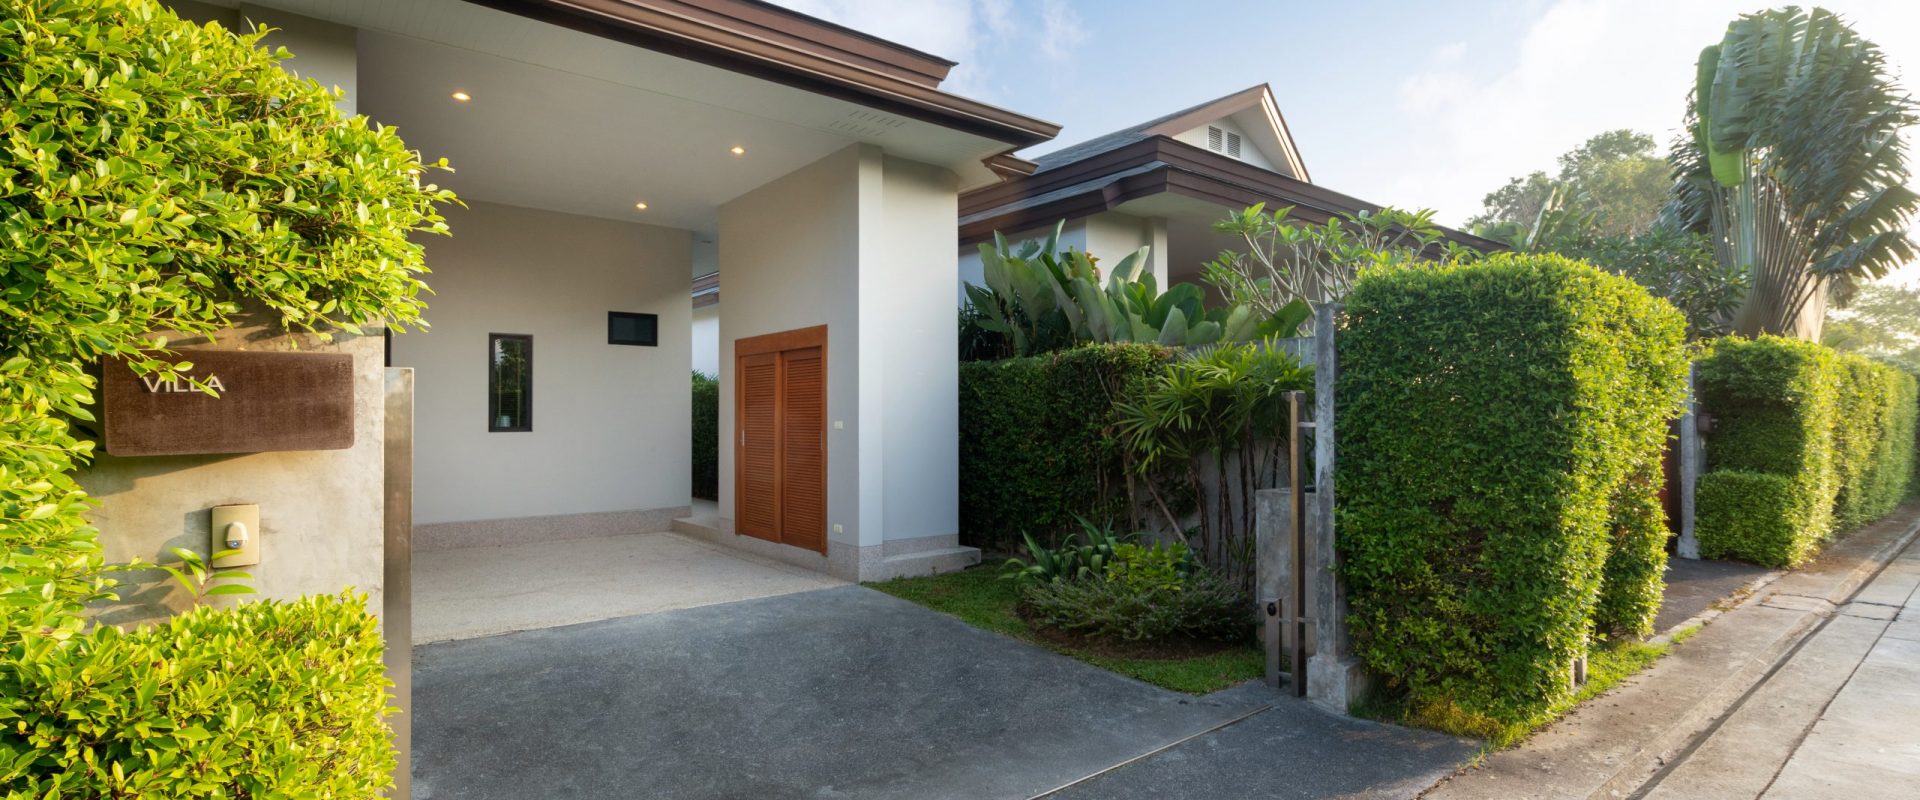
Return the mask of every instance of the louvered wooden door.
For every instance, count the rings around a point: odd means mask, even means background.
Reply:
[[[826,475],[826,330],[823,326],[739,340],[735,343],[737,364],[736,523],[739,533],[825,553],[827,520]]]

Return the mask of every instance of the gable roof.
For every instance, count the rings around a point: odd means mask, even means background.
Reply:
[[[1232,94],[1210,100],[1034,158],[1037,172],[1043,172],[1118,149],[1155,136],[1175,136],[1227,117],[1251,110],[1259,110],[1271,125],[1281,153],[1277,153],[1298,179],[1310,182],[1310,177],[1275,101],[1269,84],[1262,83]]]

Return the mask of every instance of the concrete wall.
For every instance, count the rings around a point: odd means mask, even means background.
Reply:
[[[709,375],[718,376],[720,367],[719,348],[721,309],[719,303],[706,306],[693,308],[691,312],[691,336],[690,340],[692,369]]]
[[[950,293],[958,273],[951,245],[957,209],[957,178],[947,170],[883,156],[876,147],[853,146],[778,179],[722,206],[719,237],[724,311],[720,318],[721,440],[735,441],[733,343],[740,338],[824,324],[828,326],[828,474],[829,550],[822,568],[850,578],[872,575],[885,555],[951,546],[957,541],[957,341]],[[733,447],[721,448],[719,513],[731,519],[736,497]]]
[[[868,405],[878,405],[883,470],[868,470],[879,483],[880,530],[863,530],[862,544],[935,536],[958,536],[958,336],[947,294],[956,276],[957,258],[942,243],[951,241],[957,212],[957,178],[946,170],[893,158],[885,158],[878,197],[863,197],[863,205],[877,206],[882,216],[876,237],[864,237],[860,285],[863,423]],[[869,422],[866,435],[876,433]]]
[[[354,359],[355,405],[354,443],[351,449],[208,456],[117,457],[101,454],[77,478],[101,504],[89,517],[100,530],[100,539],[108,561],[177,562],[167,549],[180,546],[203,554],[210,552],[210,509],[215,505],[253,503],[260,505],[261,564],[248,568],[259,597],[283,599],[356,587],[370,595],[369,608],[377,613],[382,607],[384,378],[382,342],[377,330],[365,338],[339,334],[331,344],[310,335],[285,335],[274,322],[262,322],[221,333],[213,343],[175,343],[188,360],[197,349],[350,353]],[[185,591],[157,572],[136,575],[137,586],[122,587],[122,600],[101,615],[102,621],[119,624],[153,620],[188,606]]]
[[[871,148],[855,145],[766,184],[721,206],[718,238],[720,271],[724,282],[719,344],[720,408],[719,510],[722,518],[732,519],[735,507],[735,448],[723,444],[736,441],[734,341],[742,338],[824,324],[828,326],[828,475],[829,561],[839,561],[843,575],[856,561],[861,538],[860,461],[858,284],[862,234],[861,199],[863,172],[877,172],[878,156]]]
[[[452,237],[425,237],[430,330],[394,336],[392,365],[416,368],[414,521],[415,525],[684,508],[690,493],[690,307],[687,281],[691,235],[686,231],[473,201],[470,208],[445,211]],[[533,416],[531,432],[488,432],[486,425],[489,332],[533,335]],[[610,310],[659,314],[659,347],[607,345],[605,316]],[[449,536],[495,536],[498,530],[456,531]],[[432,548],[460,542],[431,542]]]

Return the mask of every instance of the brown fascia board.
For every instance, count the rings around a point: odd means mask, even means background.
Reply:
[[[940,91],[924,67],[899,67],[907,48],[879,48],[876,40],[821,21],[746,0],[466,0],[471,3],[901,115],[1013,145],[1008,152],[1052,139],[1059,131],[1059,125]]]
[[[1157,136],[1065,167],[970,193],[961,199],[962,217],[988,212],[995,206],[1096,179],[1098,175],[1119,173],[1158,161],[1163,166],[1040,205],[976,220],[959,229],[959,244],[965,246],[990,239],[995,231],[1010,232],[1044,226],[1109,210],[1129,200],[1169,192],[1207,201],[1229,208],[1243,208],[1259,203],[1292,207],[1291,216],[1312,223],[1323,223],[1335,216],[1379,210],[1379,206],[1163,136]],[[1442,226],[1445,238],[1484,251],[1506,249],[1500,243]],[[999,200],[990,204],[980,202],[989,193]]]

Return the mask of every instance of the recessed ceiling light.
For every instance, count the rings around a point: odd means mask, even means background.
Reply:
[[[463,91],[454,91],[451,96],[454,100],[461,102],[466,102],[471,100],[471,95]]]
[[[636,209],[641,210],[647,210],[649,207],[647,203],[643,202],[637,202],[635,205]]]
[[[740,146],[735,146],[729,151],[735,155],[744,155],[746,151],[744,147]]]

